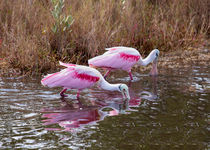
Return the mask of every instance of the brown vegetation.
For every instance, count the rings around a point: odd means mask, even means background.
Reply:
[[[109,47],[122,45],[137,48],[143,55],[149,53],[152,49],[157,48],[163,51],[173,51],[179,49],[186,49],[193,46],[200,45],[207,36],[209,31],[209,23],[208,0],[117,0],[66,0],[62,15],[71,15],[74,21],[69,30],[53,32],[52,28],[56,21],[51,12],[55,8],[50,0],[0,0],[0,62],[8,67],[17,68],[23,73],[30,72],[35,72],[39,73],[49,71],[49,69],[55,69],[58,60],[74,63],[87,64],[88,59],[104,52],[104,47]]]

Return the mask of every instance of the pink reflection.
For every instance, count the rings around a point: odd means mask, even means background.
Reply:
[[[102,114],[98,111],[98,107],[94,106],[83,106],[79,103],[75,104],[70,104],[66,103],[66,105],[59,108],[43,109],[42,112],[43,113],[42,118],[47,118],[43,120],[44,123],[42,124],[47,125],[57,124],[61,127],[65,128],[66,131],[70,131],[73,128],[77,128],[89,123],[98,121],[101,117],[104,114]],[[59,128],[45,128],[48,130],[62,130]]]
[[[41,110],[42,114],[43,112],[42,118],[44,118],[43,123],[45,125],[50,127],[45,130],[62,131],[60,130],[67,131],[71,131],[76,128],[82,128],[86,126],[86,125],[95,124],[99,121],[104,119],[105,117],[118,115],[122,113],[129,113],[126,111],[133,111],[132,107],[137,107],[139,106],[141,102],[140,98],[138,99],[132,99],[129,101],[107,101],[109,102],[103,101],[99,101],[95,100],[90,102],[89,106],[83,105],[78,101],[78,103],[68,104],[64,99],[62,104],[66,104],[65,105],[58,108],[46,108]],[[51,127],[54,126],[56,127]]]
[[[152,77],[152,92],[142,91],[139,93],[140,97],[135,96],[138,95],[132,90],[128,91],[130,92],[131,99],[126,101],[121,99],[119,93],[103,91],[99,90],[92,90],[94,91],[89,90],[89,98],[93,100],[83,100],[86,104],[82,104],[79,99],[73,100],[75,99],[70,99],[66,98],[61,100],[62,102],[59,107],[53,108],[46,108],[42,110],[43,115],[42,116],[43,120],[43,124],[47,126],[46,130],[63,131],[72,131],[78,128],[83,128],[88,125],[96,124],[103,119],[108,116],[115,116],[121,114],[128,114],[134,111],[137,111],[136,107],[138,107],[141,103],[141,98],[151,101],[155,101],[157,98],[157,77]],[[131,83],[128,85],[131,87]]]

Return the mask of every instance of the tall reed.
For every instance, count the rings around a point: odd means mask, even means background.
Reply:
[[[143,54],[149,53],[152,49],[157,48],[163,51],[173,51],[199,45],[206,39],[209,34],[209,26],[208,0],[120,0],[116,1],[112,0],[72,0],[64,1],[62,9],[59,15],[62,20],[57,25],[55,17],[52,13],[55,9],[56,3],[63,0],[53,0],[55,3],[50,0],[0,0],[0,42],[0,61],[5,61],[9,67],[17,68],[24,72],[44,72],[50,69],[55,69],[58,60],[74,63],[87,64],[88,59],[104,52],[105,47],[117,46],[122,45],[137,48]],[[52,30],[56,25],[59,26],[59,30]],[[64,32],[64,27],[69,27]],[[71,24],[69,26],[65,23]]]

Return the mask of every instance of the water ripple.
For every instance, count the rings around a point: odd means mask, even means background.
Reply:
[[[194,149],[205,149],[208,142],[207,138],[209,129],[208,127],[209,119],[208,110],[209,90],[210,80],[208,67],[197,66],[193,66],[189,68],[184,67],[178,70],[174,69],[174,73],[162,75],[154,78],[142,73],[134,73],[134,81],[129,83],[129,77],[127,73],[116,73],[107,79],[111,83],[124,82],[129,86],[131,101],[123,101],[120,93],[101,90],[96,87],[82,91],[80,100],[76,99],[76,90],[67,91],[68,97],[64,99],[60,99],[59,93],[62,88],[48,88],[41,86],[40,79],[32,79],[0,78],[0,147],[3,149],[40,149],[44,148],[61,149],[119,149],[128,148],[137,149],[151,145],[148,149],[152,149],[155,147],[164,149],[165,145],[171,145],[171,147]]]

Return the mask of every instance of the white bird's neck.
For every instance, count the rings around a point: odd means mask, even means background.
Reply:
[[[119,85],[121,84],[111,84],[107,82],[104,78],[101,78],[101,79],[98,85],[103,89],[105,90],[114,91],[119,91]]]
[[[139,60],[137,64],[144,66],[145,66],[152,62],[155,58],[153,52],[151,52],[147,57],[143,59],[141,57]]]

